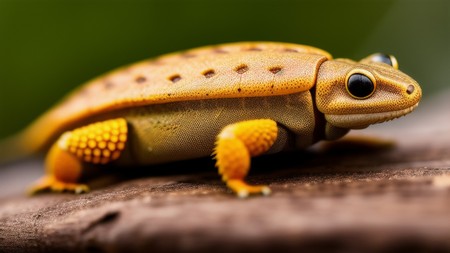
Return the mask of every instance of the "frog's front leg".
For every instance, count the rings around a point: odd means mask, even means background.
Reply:
[[[270,189],[266,186],[255,186],[249,185],[243,180],[249,170],[251,157],[259,155],[269,150],[277,138],[278,132],[277,122],[269,119],[259,119],[240,122],[226,126],[218,136],[215,149],[216,165],[223,179],[231,190],[238,194],[239,197],[246,197],[250,194],[262,193],[266,195],[270,193]]]
[[[125,147],[127,139],[128,128],[125,119],[120,118],[96,123],[92,124],[64,133],[59,139],[51,148],[46,158],[46,175],[37,182],[29,189],[29,193],[32,194],[47,190],[60,192],[65,191],[80,193],[89,191],[88,185],[78,183],[83,171],[87,164],[106,164],[119,158]]]

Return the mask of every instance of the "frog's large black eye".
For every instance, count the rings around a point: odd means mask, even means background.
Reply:
[[[363,99],[367,98],[371,96],[375,90],[375,86],[371,79],[365,75],[360,73],[357,73],[350,75],[347,81],[347,90],[352,97],[359,99]]]
[[[378,62],[387,64],[395,68],[396,69],[398,69],[398,63],[395,57],[394,56],[380,53],[376,53],[378,54],[373,54],[371,57],[371,61],[374,62]]]

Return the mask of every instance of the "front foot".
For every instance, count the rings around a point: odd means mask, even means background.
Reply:
[[[251,194],[259,194],[268,195],[272,192],[268,186],[261,185],[255,186],[249,185],[242,180],[227,180],[227,185],[232,191],[236,193],[238,197],[242,198],[246,198],[247,197]]]
[[[247,184],[244,180],[250,168],[250,161],[251,157],[259,155],[269,150],[277,138],[278,132],[277,122],[269,119],[262,119],[258,120],[252,120],[240,122],[226,126],[218,136],[215,149],[216,166],[218,167],[219,172],[222,176],[222,180],[226,182],[228,187],[241,198],[245,198],[251,194],[260,194],[267,195],[271,193],[270,188],[262,185],[258,186],[252,186]]]
[[[35,195],[35,194],[48,191],[53,192],[70,192],[78,194],[89,192],[90,190],[88,186],[84,184],[69,183],[60,181],[50,176],[45,176],[39,180],[33,186],[28,189],[28,194],[31,195]]]

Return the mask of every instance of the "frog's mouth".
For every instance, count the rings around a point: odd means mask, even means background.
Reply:
[[[394,111],[382,112],[378,113],[362,114],[357,114],[335,115],[325,115],[326,120],[333,125],[339,127],[353,129],[362,129],[367,127],[372,124],[376,124],[392,120],[401,117],[410,113],[417,107],[419,103],[416,104],[408,108]]]

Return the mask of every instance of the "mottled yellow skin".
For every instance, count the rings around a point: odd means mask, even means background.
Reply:
[[[190,50],[180,53],[171,54],[122,68],[100,77],[84,85],[35,122],[26,133],[27,137],[26,148],[35,150],[54,141],[64,129],[69,129],[83,125],[86,119],[105,114],[120,109],[154,104],[208,99],[281,95],[308,90],[313,87],[315,80],[315,74],[320,64],[331,57],[327,52],[316,48],[293,44],[283,43],[254,43],[250,42],[221,45]],[[274,74],[270,70],[279,67],[284,67],[280,72]],[[214,76],[207,75],[209,70],[214,70]]]
[[[32,188],[32,192],[48,189],[81,192],[89,190],[87,186],[77,182],[85,164],[98,163],[117,166],[126,165],[148,165],[207,156],[214,150],[219,172],[229,188],[242,197],[255,193],[269,194],[270,190],[267,186],[250,186],[243,181],[249,169],[251,157],[294,148],[305,148],[320,140],[332,140],[342,137],[351,129],[361,128],[398,117],[411,112],[419,102],[421,95],[420,87],[414,80],[398,70],[398,62],[392,57],[385,63],[380,62],[380,55],[367,57],[359,62],[343,59],[333,60],[330,54],[320,49],[303,45],[268,42],[243,42],[200,48],[164,56],[125,67],[100,77],[84,85],[39,119],[13,141],[8,143],[15,152],[29,153],[49,148],[54,143],[47,158],[47,175]],[[372,91],[362,97],[355,95],[349,80],[355,74],[365,77],[371,84]]]
[[[122,119],[114,119],[100,122],[83,127],[77,129],[63,134],[58,142],[58,146],[62,149],[76,156],[85,162],[89,162],[95,164],[105,164],[118,159],[125,148],[128,136],[127,135],[128,130],[126,120]]]

